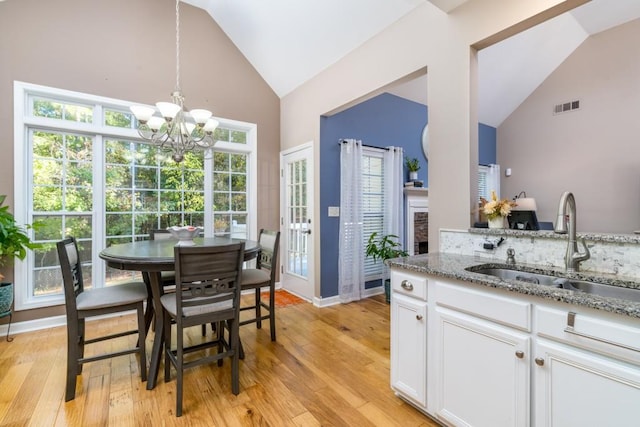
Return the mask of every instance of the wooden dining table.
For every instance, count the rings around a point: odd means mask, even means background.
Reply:
[[[151,355],[147,385],[147,389],[151,390],[155,387],[164,345],[164,326],[160,298],[164,292],[161,275],[161,271],[171,271],[175,269],[174,248],[178,241],[173,239],[162,239],[160,240],[147,240],[113,245],[101,251],[99,255],[110,267],[122,270],[138,271],[142,272],[152,297],[152,310],[147,310],[146,316],[149,320],[155,310],[155,328],[153,348]],[[250,240],[222,237],[205,237],[193,239],[193,245],[200,246],[221,246],[244,242],[245,246],[244,261],[252,260],[258,255],[260,248],[259,242]]]

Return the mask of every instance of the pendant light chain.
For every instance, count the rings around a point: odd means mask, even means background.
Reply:
[[[171,95],[171,102],[156,102],[157,109],[149,106],[134,105],[130,107],[138,122],[138,132],[141,138],[148,141],[166,151],[171,152],[171,156],[175,162],[182,162],[186,153],[196,150],[204,150],[211,149],[215,144],[214,131],[220,123],[212,117],[212,112],[204,109],[194,109],[187,112],[184,108],[184,98],[181,92],[180,85],[180,0],[176,0],[175,12],[176,16],[176,85],[174,91]]]
[[[180,85],[180,27],[179,6],[180,0],[176,0],[176,91],[181,92]]]

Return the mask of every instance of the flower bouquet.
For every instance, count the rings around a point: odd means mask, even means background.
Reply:
[[[488,220],[489,228],[504,228],[504,218],[509,215],[513,207],[517,206],[516,202],[505,199],[499,200],[494,190],[491,193],[491,200],[487,200],[481,197],[480,200],[481,210],[486,216]]]

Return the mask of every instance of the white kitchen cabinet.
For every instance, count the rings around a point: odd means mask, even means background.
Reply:
[[[640,368],[611,358],[540,338],[536,341],[534,370],[535,390],[535,425],[548,427],[637,426],[640,422]]]
[[[546,427],[639,426],[640,413],[640,320],[632,316],[624,316],[579,305],[567,304],[490,288],[460,280],[393,269],[392,274],[391,340],[391,387],[401,396],[418,408],[446,425],[457,426],[523,426]]]
[[[421,409],[426,409],[427,331],[427,302],[421,299],[413,298],[394,291],[391,301],[391,387],[402,396],[409,399]]]
[[[530,361],[530,338],[527,334],[445,308],[437,307],[434,321],[437,326],[434,357],[436,366],[437,378],[431,378],[435,382],[429,386],[429,391],[433,388],[436,395],[436,418],[454,426],[529,426],[530,408]]]

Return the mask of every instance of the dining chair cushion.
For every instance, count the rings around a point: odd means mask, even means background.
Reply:
[[[130,282],[130,283],[102,288],[88,289],[78,295],[76,300],[77,310],[91,310],[121,305],[125,305],[146,300],[148,296],[146,286],[143,282]]]
[[[242,277],[242,286],[254,285],[262,283],[268,283],[270,280],[270,272],[260,269],[244,269]]]
[[[191,307],[183,307],[183,314],[186,316],[191,316],[208,313],[220,312],[234,308],[233,307],[233,300],[226,300],[221,302],[204,305],[199,305]],[[166,294],[161,297],[161,302],[164,309],[174,317],[176,317],[177,311],[177,303],[175,294]]]

